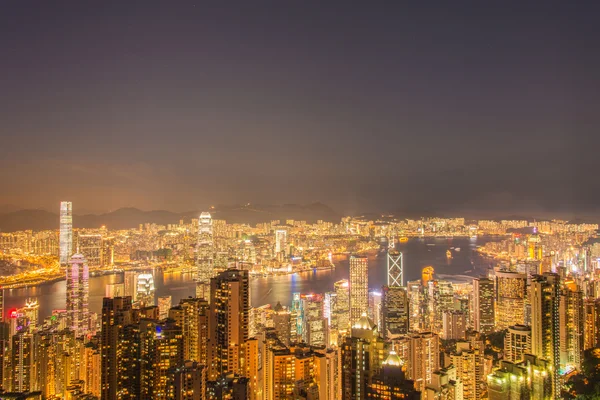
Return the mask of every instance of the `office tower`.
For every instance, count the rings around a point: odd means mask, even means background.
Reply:
[[[138,273],[135,271],[124,271],[123,276],[123,281],[125,293],[122,297],[131,297],[135,301],[137,293],[137,279]],[[117,297],[119,296],[114,296]]]
[[[110,267],[114,266],[114,253],[115,237],[103,237],[102,240],[101,267]]]
[[[520,362],[524,359],[524,355],[531,353],[531,327],[522,325],[515,325],[509,327],[505,335],[504,344],[504,360],[514,363]]]
[[[143,400],[166,399],[175,399],[175,370],[183,364],[183,341],[181,328],[172,321],[168,320],[160,322],[145,320],[141,320],[140,324],[141,372],[140,386],[141,394],[139,398]]]
[[[131,297],[103,298],[102,315],[101,344],[101,369],[102,373],[101,380],[101,400],[116,400],[120,385],[121,378],[120,363],[122,353],[125,351],[123,338],[125,332],[124,327],[132,323],[132,304]]]
[[[248,338],[249,288],[249,277],[248,272],[243,270],[229,269],[211,279],[210,298],[209,345],[210,362],[209,369],[209,381],[215,381],[220,377],[229,374],[243,374],[246,367],[244,345]]]
[[[102,266],[103,262],[102,258],[103,250],[102,252],[103,244],[102,235],[98,234],[82,234],[80,233],[77,237],[77,251],[85,257],[90,268],[97,268]]]
[[[383,286],[381,300],[381,329],[384,339],[389,339],[409,332],[409,302],[407,290],[403,287],[393,287]]]
[[[600,346],[600,299],[586,299],[584,302],[584,350],[585,350]]]
[[[408,378],[415,382],[415,387],[418,391],[423,392],[426,386],[432,383],[432,376],[433,372],[439,369],[439,336],[430,332],[422,332],[420,333],[410,334],[407,339],[407,349],[406,370]]]
[[[561,366],[564,370],[568,370],[572,368],[579,370],[583,361],[584,339],[584,310],[583,293],[574,281],[566,281],[561,292],[559,317],[560,321],[560,340]]]
[[[368,315],[368,261],[367,257],[355,256],[354,255],[350,257],[350,279],[349,284],[350,306],[350,323],[353,327],[358,322],[363,314]]]
[[[28,321],[28,328],[30,333],[34,333],[39,326],[39,305],[37,299],[27,299],[26,304],[22,311]]]
[[[548,362],[552,371],[552,397],[558,399],[560,395],[560,292],[560,278],[557,274],[547,273],[533,277],[530,286],[530,296],[532,316],[532,354]]]
[[[80,254],[76,254],[71,257],[66,270],[66,296],[67,326],[74,332],[77,337],[87,334],[89,327],[89,312],[88,308],[89,300],[89,272],[86,259]]]
[[[153,306],[155,303],[155,292],[154,279],[152,274],[148,273],[143,273],[138,275],[136,281],[137,281],[136,300],[140,305],[140,307],[144,307]]]
[[[404,287],[403,266],[403,255],[401,252],[393,251],[389,251],[387,254],[387,287]]]
[[[199,219],[197,249],[196,259],[197,277],[196,297],[205,299],[211,301],[210,289],[211,285],[210,281],[214,276],[214,246],[212,218],[209,212],[202,212]]]
[[[334,289],[336,296],[336,305],[334,311],[335,315],[336,314],[338,330],[341,336],[346,332],[348,332],[350,327],[350,305],[349,282],[346,280],[341,280],[334,283]]]
[[[372,320],[369,319],[365,313],[361,317],[353,326],[351,332],[351,336],[345,338],[340,348],[340,359],[342,375],[342,399],[347,400],[361,400],[366,399],[368,395],[367,390],[368,386],[371,385],[374,377],[380,374],[384,357],[384,342],[379,333],[377,327]]]
[[[405,372],[403,368],[403,363],[399,356],[392,349],[383,364],[381,373],[373,378],[371,383],[367,386],[368,398],[376,400],[421,400],[421,395],[414,387],[414,381],[406,379]]]
[[[59,260],[61,266],[66,266],[68,263],[73,253],[72,249],[73,243],[72,214],[72,203],[64,201],[60,203],[60,231],[59,235],[60,247],[60,255]]]
[[[450,340],[465,339],[466,331],[466,316],[464,312],[455,310],[447,310],[442,313],[443,326],[442,333],[441,337],[446,340]]]
[[[181,300],[178,306],[174,307],[169,310],[169,318],[174,320],[176,324],[182,328],[183,334],[183,345],[184,359],[201,363],[203,365],[207,365],[207,344],[209,337],[208,329],[209,315],[209,310],[208,301],[200,298],[187,298]]]
[[[125,287],[125,283],[114,283],[110,284],[105,285],[105,296],[103,297],[110,297],[108,298],[117,297],[122,297],[126,295]]]
[[[287,255],[287,230],[282,228],[278,228],[275,232],[275,252],[276,254],[283,253],[284,256]]]
[[[171,308],[172,304],[172,297],[170,296],[159,296],[158,299],[159,315],[159,319],[162,320],[168,318],[169,309]]]
[[[407,291],[409,302],[409,328],[416,331],[423,330],[424,326],[423,322],[426,311],[423,310],[424,306],[424,288],[421,284],[421,279],[416,281],[409,281],[407,284]]]
[[[190,361],[185,361],[184,365],[176,370],[175,375],[175,400],[206,400],[206,367],[196,362]]]
[[[473,281],[473,314],[473,321],[472,326],[477,331],[484,334],[488,334],[494,331],[495,322],[494,303],[494,283],[491,279],[485,278],[475,278]]]
[[[302,325],[302,339],[304,343],[313,346],[327,346],[329,342],[327,320],[324,315],[324,299],[322,295],[313,294],[301,295]]]
[[[13,375],[12,389],[16,392],[27,392],[31,390],[32,386],[32,374],[33,354],[32,335],[25,329],[12,336],[12,357],[11,364]]]
[[[371,290],[368,294],[368,317],[371,318],[378,327],[379,331],[381,327],[380,321],[381,313],[382,296],[381,292]]]
[[[495,307],[496,330],[503,330],[512,325],[519,324],[524,325],[525,319],[524,311],[527,285],[527,275],[515,272],[501,271],[495,271],[496,283],[496,309]]]
[[[442,332],[443,326],[443,312],[454,309],[454,291],[451,282],[440,280],[430,280],[428,283],[428,299],[429,307],[428,305],[429,326],[434,333],[438,334]]]

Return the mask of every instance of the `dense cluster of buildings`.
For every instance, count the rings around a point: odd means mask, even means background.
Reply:
[[[557,221],[547,224],[514,221],[482,221],[473,229],[461,219],[437,219],[391,223],[344,219],[340,225],[321,223],[297,231],[296,221],[257,228],[271,231],[271,238],[245,239],[250,232],[234,233],[231,241],[221,239],[232,229],[203,212],[195,223],[191,243],[197,295],[174,302],[170,296],[157,297],[151,272],[124,270],[122,282],[107,285],[100,315],[89,311],[90,259],[95,264],[119,257],[122,238],[101,233],[73,234],[70,202],[61,204],[58,256],[66,278],[66,308],[41,321],[35,298],[8,315],[0,315],[0,397],[32,399],[253,399],[350,399],[560,399],[565,381],[582,369],[584,350],[600,346],[600,248],[593,242],[594,226],[579,226]],[[326,293],[294,293],[289,303],[251,307],[249,281],[261,256],[281,263],[304,252],[324,252],[326,242],[348,251],[348,243],[339,240],[346,235],[388,237],[386,286],[374,288],[369,285],[369,258],[354,252],[349,257],[349,279],[338,281]],[[485,249],[490,252],[506,251],[509,256],[486,275],[461,283],[439,278],[432,267],[425,267],[419,280],[404,281],[403,254],[394,249],[394,238],[405,234],[400,225],[419,233],[472,233],[482,229],[502,230],[503,234],[515,229],[509,238]],[[244,243],[235,262],[220,263],[219,254],[225,243]],[[153,242],[152,235],[141,235],[138,243]],[[306,230],[324,230],[320,235],[306,234]],[[181,224],[166,230],[190,229]],[[149,226],[139,231],[147,233],[158,229]],[[264,239],[270,246],[253,246]],[[142,250],[157,251],[153,246]]]

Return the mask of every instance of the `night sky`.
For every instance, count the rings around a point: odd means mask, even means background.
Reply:
[[[445,213],[479,212],[497,216],[512,213],[600,214],[600,187],[598,154],[600,117],[600,2],[490,2],[486,1],[394,2],[275,1],[203,2],[177,1],[4,1],[0,11],[0,203],[56,210],[60,200],[71,199],[76,210],[105,211],[124,206],[179,211],[199,209],[210,204],[323,202],[341,212],[434,210]]]

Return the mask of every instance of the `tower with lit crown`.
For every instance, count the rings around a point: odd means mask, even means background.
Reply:
[[[387,253],[387,287],[404,287],[403,272],[403,253],[392,250]]]
[[[87,333],[89,326],[89,314],[88,310],[89,296],[89,272],[87,262],[83,255],[75,253],[72,257],[66,270],[66,282],[67,288],[66,293],[67,297],[66,301],[67,321],[67,326],[74,332],[76,336],[82,336]]]
[[[197,273],[197,278],[196,297],[203,298],[209,301],[210,299],[210,280],[214,275],[214,264],[213,266],[214,248],[212,218],[209,212],[202,212],[199,219],[198,236],[196,261]]]
[[[59,237],[60,249],[59,260],[61,266],[66,266],[69,262],[70,258],[73,254],[72,248],[73,244],[72,215],[72,203],[70,202],[64,201],[60,203],[60,230]]]

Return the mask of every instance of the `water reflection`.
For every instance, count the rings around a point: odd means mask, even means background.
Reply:
[[[474,254],[475,247],[490,240],[485,238],[462,238],[460,239],[412,239],[405,243],[399,243],[396,248],[404,253],[405,281],[419,279],[421,268],[431,264],[439,274],[450,275],[479,275],[490,263]],[[252,280],[250,289],[252,306],[258,306],[269,303],[274,304],[278,301],[285,305],[291,305],[292,293],[296,292],[307,293],[320,293],[333,290],[333,282],[349,278],[347,257],[334,257],[335,270],[313,271],[288,275],[257,278]],[[27,298],[36,297],[40,304],[40,319],[51,315],[52,309],[65,309],[65,282],[63,281],[22,289],[5,290],[5,312],[24,306]],[[154,274],[157,296],[171,295],[173,304],[177,304],[181,298],[195,295],[194,277],[192,273],[166,272],[155,270]],[[122,282],[123,277],[119,275],[106,275],[90,279],[90,311],[100,313],[106,284]],[[379,288],[386,282],[386,261],[385,254],[371,253],[369,257],[369,287]],[[459,251],[453,250],[452,259],[447,260],[446,251],[452,247],[462,249]]]

